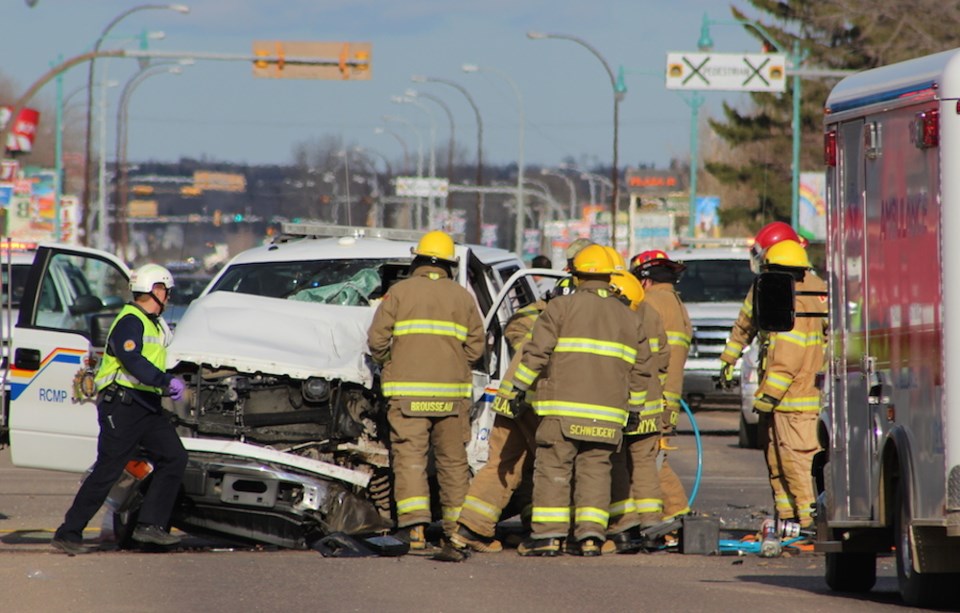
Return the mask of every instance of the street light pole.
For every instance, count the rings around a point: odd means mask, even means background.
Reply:
[[[117,239],[117,254],[125,261],[129,261],[127,250],[129,237],[127,208],[128,204],[127,181],[127,146],[128,140],[127,133],[129,100],[135,89],[148,78],[162,74],[179,74],[183,71],[178,65],[160,64],[146,69],[142,69],[127,81],[122,91],[117,110],[116,159],[115,175],[116,179],[116,195],[114,216]],[[102,227],[106,226],[105,217],[99,221]]]
[[[477,187],[481,188],[483,184],[483,162],[482,158],[483,148],[483,128],[482,119],[478,108],[473,98],[465,88],[456,82],[447,79],[414,75],[411,80],[419,83],[430,82],[441,83],[457,89],[464,95],[474,112],[477,125]],[[477,227],[474,241],[479,244],[482,236],[483,210],[484,206],[483,191],[477,191]]]
[[[684,101],[691,109],[690,146],[689,198],[688,213],[689,217],[688,226],[688,236],[692,238],[695,234],[696,206],[698,178],[699,146],[698,138],[699,130],[699,110],[706,98],[698,91],[694,91],[690,98],[682,97]]]
[[[405,90],[405,95],[416,98],[424,98],[432,101],[441,107],[445,112],[448,118],[450,127],[447,161],[447,177],[449,181],[453,180],[452,174],[453,172],[453,158],[455,146],[455,122],[451,111],[448,105],[440,98],[431,94],[411,89]]]
[[[562,173],[556,172],[543,168],[540,173],[545,176],[552,176],[562,178],[566,183],[569,190],[569,208],[568,219],[572,220],[576,218],[577,199],[576,186],[572,179]]]
[[[407,126],[413,130],[417,137],[418,146],[417,169],[417,178],[423,178],[423,139],[419,129],[411,121],[395,116],[385,115],[381,117],[384,121],[400,123]],[[421,229],[422,225],[422,198],[417,197],[415,212],[415,219],[412,225],[413,229]]]
[[[429,177],[432,179],[436,178],[436,160],[435,149],[437,126],[436,118],[433,112],[426,105],[419,101],[415,97],[405,96],[392,96],[391,101],[400,104],[412,104],[420,109],[428,115],[430,119],[430,128]],[[431,194],[428,198],[428,226],[433,227],[435,215],[435,197]]]
[[[611,228],[611,244],[616,250],[617,242],[617,220],[619,204],[619,171],[618,167],[619,133],[619,106],[626,94],[626,89],[623,79],[622,71],[618,76],[615,76],[610,66],[604,57],[591,45],[582,39],[571,35],[546,33],[531,31],[527,33],[527,37],[534,40],[545,39],[559,39],[572,41],[584,47],[600,61],[609,77],[614,96],[613,119],[613,166],[611,174],[612,185]]]
[[[521,92],[514,79],[502,71],[494,68],[480,66],[473,64],[463,64],[462,69],[466,73],[479,72],[492,72],[505,79],[512,89],[517,99],[519,116],[519,141],[518,164],[517,195],[517,223],[515,229],[515,251],[519,258],[523,259],[523,252],[525,212],[525,204],[523,184],[525,172],[524,157],[524,146],[525,120],[523,98]]]
[[[374,134],[381,134],[385,133],[389,134],[396,139],[401,146],[403,153],[403,164],[401,172],[409,172],[409,153],[406,141],[396,132],[388,128],[381,127],[374,128]]]
[[[116,16],[102,31],[93,48],[93,54],[90,58],[87,81],[87,109],[85,143],[84,172],[81,208],[81,216],[83,220],[83,231],[80,244],[89,245],[89,217],[91,172],[92,168],[91,160],[92,152],[92,123],[94,68],[96,58],[104,41],[112,28],[129,15],[144,10],[171,10],[184,14],[189,13],[189,7],[181,4],[144,4],[130,8]]]

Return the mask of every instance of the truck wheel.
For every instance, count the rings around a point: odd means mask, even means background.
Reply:
[[[896,538],[896,556],[899,590],[904,603],[911,606],[929,608],[955,605],[957,574],[917,573],[914,568],[913,550],[911,546],[910,529],[911,510],[908,487],[901,480],[897,487],[897,497],[898,511],[895,517],[894,534]]]
[[[759,448],[758,435],[758,424],[748,424],[745,419],[745,418],[741,412],[740,418],[739,433],[739,448],[755,449]]]
[[[876,582],[876,553],[854,553],[827,553],[825,563],[825,581],[833,591],[861,593],[870,591]]]

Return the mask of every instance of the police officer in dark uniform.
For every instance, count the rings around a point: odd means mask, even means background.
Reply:
[[[99,509],[128,462],[142,447],[148,454],[154,466],[152,480],[143,501],[138,524],[131,537],[138,542],[167,546],[178,544],[179,538],[166,530],[187,462],[187,454],[172,424],[161,412],[161,396],[166,392],[175,400],[181,399],[184,392],[184,381],[165,372],[166,348],[171,332],[160,316],[169,298],[174,283],[171,273],[163,266],[147,264],[134,271],[129,282],[135,299],[121,310],[109,331],[106,350],[97,375],[99,432],[96,462],[89,476],[85,479],[52,542],[54,547],[70,555],[90,553],[93,549],[82,544],[83,530]]]

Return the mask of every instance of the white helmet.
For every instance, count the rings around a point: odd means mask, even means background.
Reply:
[[[143,265],[132,272],[129,283],[130,291],[137,293],[151,293],[155,284],[163,284],[168,290],[174,287],[174,280],[172,275],[169,270],[162,266],[153,263]]]

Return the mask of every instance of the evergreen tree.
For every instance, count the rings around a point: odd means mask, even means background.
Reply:
[[[960,4],[929,0],[916,0],[910,3],[878,2],[874,0],[747,0],[770,38],[748,24],[750,20],[738,7],[731,7],[732,13],[767,52],[778,46],[788,54],[797,42],[804,58],[802,68],[862,70],[948,49],[956,45],[956,28],[960,21]],[[705,161],[705,170],[725,185],[747,185],[752,196],[720,212],[723,224],[741,223],[754,230],[773,220],[789,221],[791,217],[791,191],[793,79],[788,77],[784,94],[754,93],[750,95],[750,108],[740,110],[724,103],[722,120],[710,120],[710,127],[729,145],[723,157]],[[802,97],[800,113],[801,141],[800,170],[818,170],[822,168],[822,123],[825,100],[838,78],[804,77],[800,88]]]

